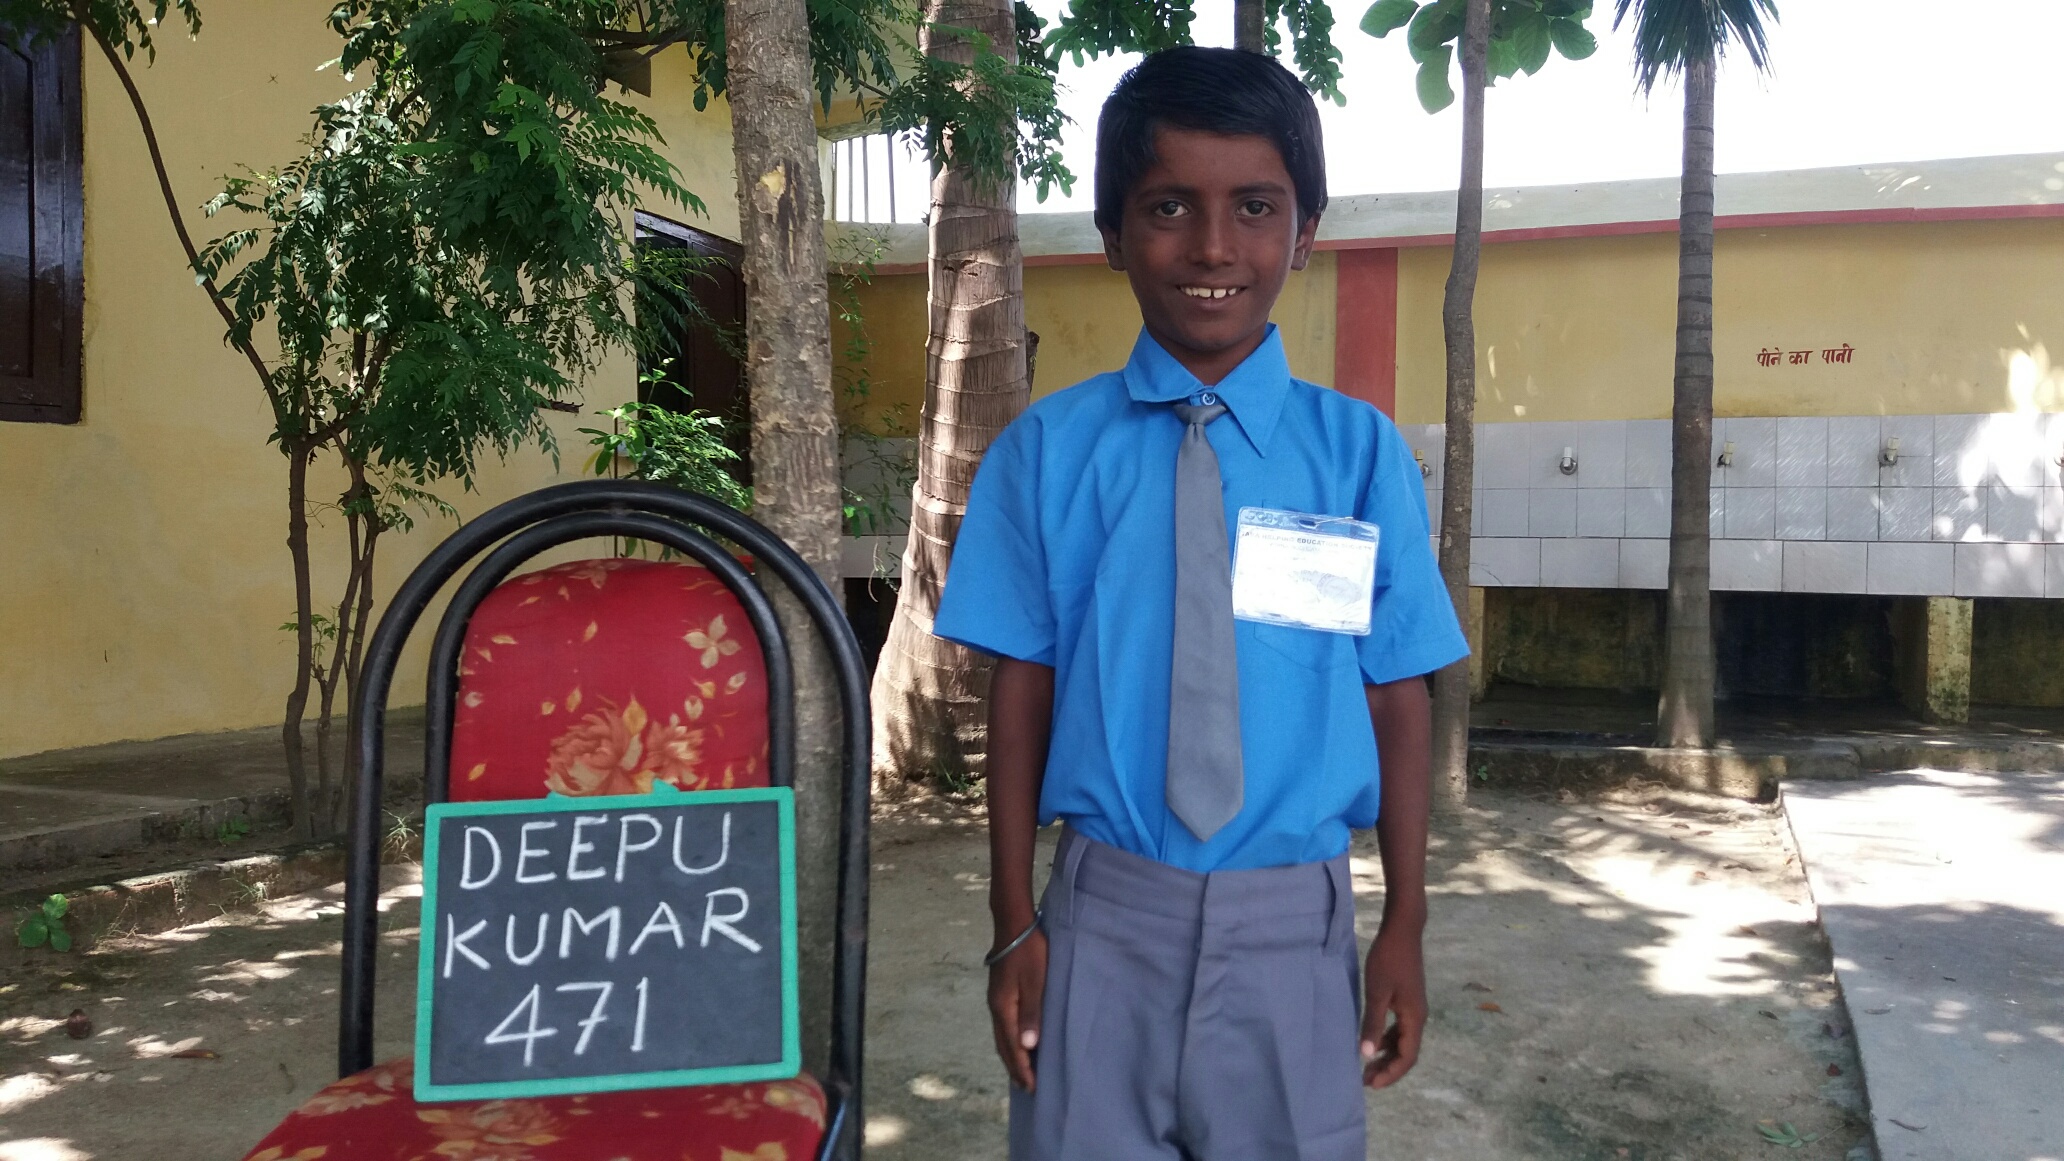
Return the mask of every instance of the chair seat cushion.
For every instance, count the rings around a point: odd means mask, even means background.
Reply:
[[[462,801],[649,793],[656,782],[691,790],[767,785],[766,681],[762,654],[740,603],[714,574],[696,564],[603,558],[555,566],[506,580],[479,605],[467,629],[452,736],[450,799]]]
[[[306,1101],[245,1156],[245,1161],[808,1161],[815,1157],[827,1113],[821,1086],[807,1075],[786,1081],[519,1099],[419,1104],[412,1097],[412,1061],[403,1058],[331,1083]]]

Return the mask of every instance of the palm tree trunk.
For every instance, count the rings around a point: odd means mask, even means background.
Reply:
[[[1680,229],[1680,271],[1673,401],[1673,490],[1665,652],[1658,716],[1658,745],[1676,748],[1709,748],[1715,740],[1714,673],[1710,581],[1710,490],[1712,473],[1714,165],[1715,67],[1711,60],[1689,64],[1684,71],[1686,99]]]
[[[841,497],[831,368],[830,311],[817,138],[811,110],[811,62],[804,0],[727,0],[729,91],[738,192],[746,314],[746,371],[751,410],[755,516],[794,547],[834,592],[839,582]],[[801,605],[777,585],[774,607],[795,649],[798,945],[804,1067],[821,1069],[827,1048],[840,804],[839,717],[829,658]]]
[[[1447,379],[1445,439],[1439,565],[1454,608],[1466,625],[1469,617],[1474,464],[1474,410],[1476,391],[1476,359],[1473,309],[1481,252],[1487,49],[1490,23],[1489,0],[1469,0],[1461,42],[1463,85],[1463,145],[1454,248],[1443,311]],[[1434,680],[1432,756],[1436,803],[1448,810],[1466,805],[1468,790],[1468,742],[1471,693],[1470,664],[1467,657],[1439,671]]]
[[[1266,52],[1266,0],[1234,0],[1234,48],[1250,52],[1261,53]]]
[[[1015,181],[986,179],[950,163],[935,176],[931,188],[927,378],[919,435],[918,470],[897,604],[873,683],[876,782],[889,790],[921,776],[958,783],[982,770],[989,664],[969,651],[931,635],[931,627],[975,471],[992,440],[1025,408],[1029,395],[1021,258],[1014,205]],[[977,30],[1003,55],[1015,55],[1014,11],[1010,0],[932,0],[921,37],[926,55],[962,63],[973,60],[973,44],[941,26]]]

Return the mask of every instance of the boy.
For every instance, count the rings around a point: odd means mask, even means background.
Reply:
[[[1094,212],[1112,268],[1127,274],[1146,324],[1128,365],[1037,402],[993,444],[975,482],[933,631],[998,658],[991,695],[988,779],[995,934],[989,993],[998,1051],[1013,1080],[1010,1151],[1014,1161],[1359,1161],[1365,1155],[1364,1107],[1357,1075],[1356,943],[1345,853],[1351,827],[1378,826],[1387,888],[1382,926],[1361,975],[1360,1081],[1381,1088],[1412,1068],[1427,1010],[1420,938],[1424,920],[1430,718],[1424,675],[1467,654],[1429,548],[1420,471],[1393,425],[1367,404],[1291,379],[1269,312],[1289,273],[1306,265],[1327,195],[1317,109],[1297,80],[1258,54],[1186,47],[1151,56],[1122,80],[1099,119]],[[1035,822],[1066,821],[1053,872],[1037,913],[1031,895]]]

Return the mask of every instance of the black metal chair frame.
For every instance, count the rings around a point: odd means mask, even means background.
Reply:
[[[795,761],[794,675],[790,645],[758,580],[708,534],[712,532],[739,546],[798,598],[831,656],[842,711],[842,786],[830,1050],[823,1085],[829,1102],[819,1161],[851,1161],[859,1156],[869,857],[870,762],[866,672],[859,646],[837,598],[793,549],[758,522],[698,494],[641,481],[595,480],[552,486],[501,504],[465,525],[431,552],[398,589],[369,643],[362,678],[362,713],[354,740],[360,771],[353,798],[346,887],[339,1051],[340,1077],[372,1066],[386,703],[403,647],[431,600],[474,558],[487,554],[458,587],[435,633],[427,685],[425,802],[447,801],[451,734],[460,656],[468,623],[479,603],[522,563],[559,544],[600,536],[624,536],[665,545],[710,569],[741,602],[762,648],[768,680],[769,784],[792,787]]]

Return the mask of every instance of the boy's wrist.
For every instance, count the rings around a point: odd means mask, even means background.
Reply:
[[[1381,919],[1381,931],[1402,930],[1423,931],[1428,917],[1428,907],[1425,893],[1422,889],[1418,891],[1395,891],[1386,898]]]
[[[992,896],[991,903],[992,918],[998,943],[1005,942],[1017,936],[1033,923],[1036,915],[1036,908],[1029,891],[1006,898]]]

